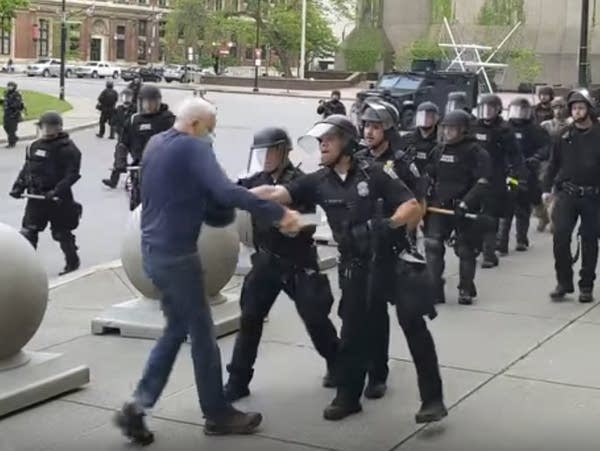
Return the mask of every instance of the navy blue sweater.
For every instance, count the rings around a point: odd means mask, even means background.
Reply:
[[[197,247],[196,243],[205,217],[207,199],[211,198],[217,203],[227,207],[235,207],[245,210],[267,221],[279,221],[283,215],[283,207],[275,203],[261,200],[246,189],[231,182],[218,163],[211,145],[204,141],[174,130],[170,129],[151,138],[147,145],[142,161],[141,176],[142,216],[141,220],[142,236],[142,243],[162,253],[180,255],[196,252]]]

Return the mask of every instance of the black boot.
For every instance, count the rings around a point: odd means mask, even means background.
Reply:
[[[362,407],[359,402],[353,403],[349,403],[341,402],[334,400],[330,405],[325,408],[323,413],[324,419],[331,421],[338,421],[343,419],[351,415],[362,411]]]
[[[582,303],[591,303],[594,301],[593,294],[593,290],[590,288],[580,288],[579,302]]]
[[[491,254],[489,255],[484,257],[482,264],[481,263],[481,268],[486,269],[492,268],[498,266],[499,262],[498,258],[495,254]]]
[[[335,365],[333,364],[328,364],[327,367],[327,371],[324,377],[323,376],[322,386],[325,388],[333,388],[337,387],[337,380],[336,376]]]
[[[65,255],[66,264],[62,272],[58,273],[61,276],[77,270],[80,266],[80,259],[77,253],[78,248],[75,243],[74,239],[68,241],[64,241],[60,243],[61,248]]]
[[[120,411],[115,415],[114,420],[115,425],[120,428],[123,434],[134,443],[144,446],[151,444],[154,440],[154,435],[147,427],[144,419],[145,413],[133,403],[126,403]]]
[[[521,252],[527,251],[529,246],[527,243],[523,242],[518,242],[515,249],[516,251]]]
[[[110,172],[112,173],[108,179],[104,179],[103,178],[102,183],[106,186],[113,189],[116,188],[120,177],[120,173],[114,170]]]
[[[415,416],[416,423],[419,424],[427,423],[436,422],[441,420],[449,414],[442,400],[437,401],[429,402],[422,404],[420,409]]]
[[[369,381],[364,391],[364,396],[369,399],[379,399],[386,395],[385,394],[387,390],[387,386],[385,382],[381,382],[369,380]]]
[[[256,430],[262,421],[262,416],[260,413],[252,412],[245,413],[232,408],[231,412],[224,416],[219,418],[207,418],[204,429],[205,435],[213,435],[250,434],[256,431]]]
[[[473,297],[470,291],[464,289],[460,289],[459,291],[458,302],[460,305],[472,305],[473,303]]]
[[[558,284],[554,290],[550,293],[550,297],[554,300],[559,300],[563,298],[567,294],[573,293],[574,289],[572,285],[566,286],[564,286],[560,284]]]
[[[445,297],[444,285],[443,281],[441,285],[438,285],[433,288],[434,302],[436,304],[443,304],[446,302]]]

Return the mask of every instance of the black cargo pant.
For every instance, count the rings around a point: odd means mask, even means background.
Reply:
[[[108,122],[110,130],[109,137],[114,140],[115,134],[115,129],[113,121],[114,110],[103,110],[100,115],[99,124],[99,131],[98,136],[104,136],[106,129],[106,123]]]
[[[22,222],[21,234],[36,248],[38,243],[38,236],[50,223],[52,238],[60,244],[61,249],[65,255],[67,264],[78,261],[75,237],[72,232],[78,227],[81,214],[81,205],[72,200],[65,200],[58,202],[46,200],[29,199],[26,204],[25,213]]]
[[[425,234],[426,260],[431,279],[434,285],[433,289],[437,299],[443,299],[444,281],[443,276],[445,268],[445,243],[455,231],[454,244],[455,253],[459,259],[459,282],[458,289],[468,291],[473,297],[476,293],[474,280],[476,272],[476,260],[481,248],[481,233],[470,219],[458,219],[452,216],[445,216],[437,214],[429,214]]]
[[[382,325],[377,322],[377,308],[374,303],[386,303],[387,293],[373,293],[369,301],[369,282],[373,288],[380,288],[384,285],[375,280],[369,280],[369,271],[368,262],[357,260],[341,260],[338,268],[342,295],[339,312],[342,319],[341,339],[336,368],[338,387],[334,404],[352,406],[360,401],[369,362],[369,355],[375,331]],[[442,385],[434,342],[423,316],[406,317],[398,313],[398,321],[404,332],[416,369],[421,399],[424,403],[442,399]]]
[[[227,368],[230,374],[230,381],[240,385],[248,385],[253,375],[253,369],[263,328],[264,321],[277,297],[282,290],[292,299],[301,318],[317,351],[326,361],[329,370],[334,370],[339,344],[339,340],[334,326],[329,317],[333,300],[328,277],[315,270],[293,267],[281,259],[263,252],[258,252],[252,255],[252,268],[244,280],[241,295],[241,315],[240,328],[236,340],[231,361]],[[315,259],[314,268],[318,267]]]
[[[509,202],[507,203],[506,216],[500,220],[497,236],[497,249],[501,251],[507,251],[510,239],[510,233],[514,217],[516,225],[516,239],[518,244],[522,244],[529,245],[528,234],[530,224],[530,220],[532,212],[532,205],[530,193],[523,191],[519,191],[509,196]]]
[[[578,220],[581,220],[580,228],[581,250],[581,265],[579,285],[580,289],[593,289],[594,282],[596,277],[595,273],[598,259],[598,250],[600,203],[600,196],[596,195],[581,196],[568,194],[564,191],[558,191],[556,195],[555,204],[552,215],[552,220],[554,224],[553,245],[557,282],[564,287],[571,287],[573,283],[573,257],[571,251],[572,234]]]
[[[3,127],[7,135],[7,143],[11,146],[15,145],[18,139],[16,134],[18,127],[19,120],[18,117],[9,116],[4,118]]]
[[[492,192],[484,208],[484,213],[492,219],[492,227],[485,231],[483,235],[483,254],[484,260],[491,261],[497,261],[496,251],[497,243],[497,238],[499,227],[500,219],[505,217],[508,209],[509,201],[508,194],[504,179],[500,182],[495,182],[492,186]]]

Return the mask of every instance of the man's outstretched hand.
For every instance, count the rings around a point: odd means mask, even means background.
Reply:
[[[295,210],[291,210],[286,208],[284,215],[278,225],[281,232],[285,234],[296,234],[302,229],[303,225],[301,218],[301,214]]]

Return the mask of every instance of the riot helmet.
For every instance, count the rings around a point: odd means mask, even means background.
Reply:
[[[442,138],[444,143],[451,144],[457,143],[463,140],[467,136],[471,122],[471,116],[465,111],[460,109],[447,113],[440,123],[442,130]]]
[[[7,90],[10,91],[15,91],[17,88],[17,84],[13,81],[9,81],[7,84]]]
[[[547,104],[551,102],[554,98],[554,91],[552,87],[550,86],[541,86],[543,87],[539,88],[538,95],[541,104]]]
[[[359,138],[357,129],[349,119],[345,116],[336,114],[328,117],[318,122],[303,136],[298,140],[298,144],[309,153],[321,152],[321,156],[322,164],[329,166],[335,166],[343,156],[352,156],[358,147]]]
[[[63,131],[63,120],[61,116],[58,112],[54,111],[50,111],[43,114],[40,118],[37,124],[39,130],[39,134],[40,138],[45,139],[53,138],[59,134]]]
[[[248,162],[248,173],[253,173],[263,171],[272,174],[285,167],[288,161],[288,155],[292,148],[292,142],[286,130],[279,127],[267,127],[255,132]]]
[[[368,122],[381,123],[385,131],[396,127],[399,121],[399,113],[396,107],[392,104],[377,97],[371,97],[366,99],[363,103],[361,115],[361,122]]]
[[[530,120],[532,115],[532,108],[531,104],[528,99],[523,97],[519,97],[512,100],[509,106],[509,110],[508,115],[509,120],[517,122],[521,122]]]
[[[467,93],[463,91],[455,91],[449,93],[447,100],[445,113],[447,114],[453,111],[458,110],[465,110],[468,108],[467,101]]]
[[[581,89],[577,89],[570,92],[567,97],[567,104],[568,110],[570,114],[575,122],[582,122],[586,121],[588,117],[595,116],[595,111],[596,105],[595,101],[592,97],[587,89],[583,88]],[[586,113],[582,114],[574,111],[576,105],[582,103],[586,105]]]
[[[133,101],[133,91],[127,88],[121,92],[121,102],[126,105],[130,105]]]
[[[144,113],[154,113],[158,111],[160,107],[162,99],[161,91],[158,87],[149,85],[145,85],[141,87],[138,98],[139,106],[138,110]]]
[[[110,80],[106,82],[106,88],[109,89],[113,89],[114,85],[114,82]]]
[[[480,96],[478,103],[477,110],[477,115],[478,119],[486,121],[493,121],[501,114],[502,110],[502,102],[499,96],[492,94],[485,94]]]
[[[551,101],[551,107],[554,114],[554,118],[560,120],[564,120],[569,117],[569,111],[566,100],[562,97],[557,97]]]
[[[334,90],[331,92],[331,96],[330,96],[332,100],[336,100],[339,101],[341,97],[341,94],[339,90]]]
[[[439,110],[438,106],[434,102],[427,101],[418,105],[415,118],[415,126],[428,130],[433,128],[438,124],[439,118]]]

